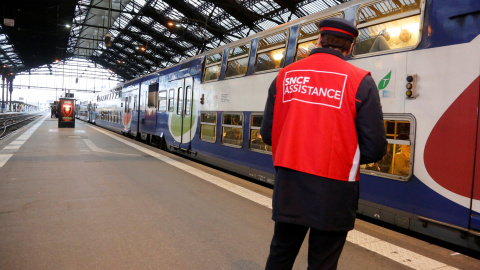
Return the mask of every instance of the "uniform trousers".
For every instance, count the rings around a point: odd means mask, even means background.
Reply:
[[[274,236],[271,243],[270,252],[266,265],[266,270],[283,270],[292,269],[294,262],[306,235],[310,228],[308,256],[308,270],[320,269],[325,270],[336,269],[343,247],[345,243],[348,231],[323,231],[301,225],[288,223],[275,222]]]

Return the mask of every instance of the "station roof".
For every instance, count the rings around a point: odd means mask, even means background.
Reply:
[[[29,0],[25,1],[13,0],[2,3],[0,34],[0,61],[4,71],[16,73],[26,71],[55,61],[68,59],[74,57],[86,58],[111,70],[126,80],[134,78],[177,63],[192,56],[290,21],[334,6],[350,0]],[[106,45],[106,35],[111,35],[111,46]]]

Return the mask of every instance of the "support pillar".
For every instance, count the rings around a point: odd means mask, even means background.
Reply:
[[[10,86],[9,90],[10,94],[9,111],[12,112],[12,100],[13,84],[14,76],[10,76],[12,77],[9,77],[9,82],[10,80],[9,86]],[[7,94],[8,96],[8,93]]]
[[[8,92],[10,80],[9,81],[9,76],[7,76],[6,79],[6,87],[5,96],[6,100],[4,101],[7,101],[3,103],[4,112],[8,112]]]
[[[2,99],[1,103],[0,107],[1,105],[0,111],[1,109],[1,113],[4,113],[5,101],[4,97],[5,95],[4,96],[5,88],[5,83],[6,77],[5,73],[3,74],[2,75]]]

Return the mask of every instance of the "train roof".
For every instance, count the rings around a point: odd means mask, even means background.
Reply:
[[[165,70],[175,68],[183,64],[194,60],[200,58],[202,58],[213,53],[221,52],[227,48],[243,44],[250,41],[262,36],[266,36],[273,33],[287,29],[295,25],[300,25],[307,22],[314,20],[318,18],[326,17],[343,11],[351,7],[357,6],[372,1],[364,0],[353,0],[329,8],[303,17],[269,29],[261,32],[256,33],[245,38],[241,39],[235,41],[218,47],[186,59],[178,63],[160,70],[141,76],[131,80],[119,85],[126,85],[133,81],[141,80],[152,75],[157,74]]]

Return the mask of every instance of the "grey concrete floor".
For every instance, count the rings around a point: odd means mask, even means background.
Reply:
[[[78,121],[75,128],[58,129],[56,119],[47,118],[21,147],[16,151],[0,170],[0,270],[19,269],[244,269],[248,270],[263,269],[268,253],[273,230],[271,210],[217,186],[176,167],[172,166],[93,129],[88,124]],[[415,245],[420,253],[424,250],[428,256],[459,269],[480,269],[480,263],[477,259],[462,255],[451,256],[452,252],[399,234],[362,221],[357,221],[356,230],[367,232],[382,238],[392,239],[399,245]],[[406,266],[347,241],[338,269],[412,269]],[[203,171],[271,198],[272,191],[270,187],[264,187],[122,137],[133,143]],[[307,269],[307,248],[304,244],[293,269]],[[5,147],[21,135],[25,130],[0,143],[0,149]]]

